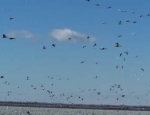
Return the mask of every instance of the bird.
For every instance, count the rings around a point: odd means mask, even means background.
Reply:
[[[43,49],[46,49],[45,45],[44,47],[43,45]]]
[[[121,25],[123,23],[120,21],[118,21],[118,25]]]
[[[116,68],[117,70],[119,66],[117,64]]]
[[[84,49],[86,46],[83,46]]]
[[[118,37],[122,37],[122,35],[118,35]]]
[[[133,23],[137,23],[137,21],[133,21]]]
[[[108,22],[102,22],[102,24],[106,24]]]
[[[95,47],[97,44],[96,43],[92,46]]]
[[[15,18],[10,18],[8,19],[13,20]]]
[[[128,20],[124,21],[127,22],[131,22]]]
[[[145,15],[148,16],[150,16],[150,14]]]
[[[4,78],[4,76],[0,76],[0,78]]]
[[[123,53],[120,53],[120,57],[121,57]]]
[[[87,36],[87,40],[88,39],[91,37]]]
[[[53,47],[55,47],[55,44],[52,44]]]
[[[67,38],[70,40],[71,40],[71,38]]]
[[[91,0],[86,0],[88,2]]]
[[[143,70],[145,69],[141,68],[142,71],[145,71]]]
[[[109,6],[106,8],[109,9],[113,7]]]
[[[101,47],[100,49],[102,50],[106,50],[108,48]]]
[[[7,38],[7,37],[4,33],[2,37],[3,38]]]
[[[13,37],[9,38],[10,40],[17,39],[15,38],[11,38]]]
[[[122,95],[122,97],[125,97],[125,95]]]
[[[100,6],[100,4],[96,4],[96,6]]]
[[[143,15],[140,15],[140,17],[143,17]]]
[[[119,43],[115,43],[115,47],[121,47]]]
[[[127,51],[123,52],[127,55],[130,53]]]
[[[79,62],[82,63],[84,63],[84,61]]]

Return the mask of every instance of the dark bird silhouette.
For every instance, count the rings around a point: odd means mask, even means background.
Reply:
[[[44,47],[43,45],[43,49],[46,49],[45,45]]]
[[[11,40],[15,39],[17,38],[8,38]]]
[[[123,23],[120,21],[118,21],[118,25],[121,25]]]
[[[130,53],[126,51],[127,52],[123,52],[127,55]]]
[[[53,44],[51,45],[54,47],[57,45]]]
[[[122,35],[118,35],[118,37],[122,37]]]
[[[145,71],[143,70],[145,69],[141,68],[142,71]]]
[[[106,24],[108,22],[102,22],[102,24]]]
[[[0,78],[4,78],[4,76],[0,76]]]
[[[83,46],[84,49],[86,46]]]
[[[125,97],[125,95],[122,95],[122,97]]]
[[[137,23],[137,21],[133,21],[133,23]]]
[[[120,57],[121,57],[123,53],[120,53]]]
[[[115,43],[115,47],[121,47],[119,43]]]
[[[13,20],[15,18],[10,18],[8,19]]]
[[[124,21],[127,22],[131,22],[128,20]]]
[[[71,40],[71,38],[67,38],[70,40]]]
[[[96,4],[96,6],[100,6],[100,4]]]
[[[109,6],[106,8],[109,9],[113,7]]]
[[[91,0],[86,0],[88,2]]]
[[[84,61],[79,62],[82,63],[84,63]]]
[[[3,38],[8,38],[4,33],[2,37]]]
[[[92,46],[95,47],[97,44],[96,43]]]
[[[26,112],[28,113],[26,114],[31,115],[29,111]]]
[[[87,40],[88,39],[91,37],[87,36]]]
[[[140,17],[143,17],[143,15],[140,15]]]
[[[101,47],[100,49],[102,50],[106,50],[108,48]]]

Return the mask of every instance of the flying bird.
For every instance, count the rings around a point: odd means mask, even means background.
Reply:
[[[55,47],[55,44],[52,44],[53,47]]]
[[[84,61],[79,62],[82,63],[84,63]]]
[[[118,25],[121,25],[123,23],[120,21],[118,21]]]
[[[121,47],[119,43],[115,43],[115,47]]]
[[[4,33],[2,37],[3,38],[7,38],[7,37]]]
[[[118,35],[118,37],[122,37],[122,35]]]
[[[8,19],[13,20],[15,18],[10,18]]]
[[[95,47],[97,44],[96,43],[92,46]]]
[[[100,6],[100,4],[96,4],[96,6]]]
[[[17,38],[8,38],[11,40],[15,39]]]
[[[109,9],[113,7],[109,6],[106,8]]]
[[[106,24],[108,22],[102,22],[102,24]]]
[[[100,49],[102,50],[106,50],[108,48],[101,47]]]
[[[43,49],[46,49],[45,45],[44,47],[43,45]]]
[[[87,36],[87,40],[88,39],[91,37]]]
[[[142,71],[145,71],[143,70],[145,69],[141,68]]]

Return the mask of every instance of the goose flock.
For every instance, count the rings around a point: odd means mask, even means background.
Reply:
[[[59,71],[57,71],[58,75],[54,76],[45,74],[40,78],[32,77],[33,74],[21,72],[27,75],[22,75],[25,77],[17,78],[11,78],[5,75],[1,72],[0,80],[1,84],[5,90],[4,92],[1,92],[0,101],[31,101],[42,102],[65,103],[69,103],[71,104],[76,103],[80,103],[113,104],[125,104],[126,102],[133,103],[129,101],[126,101],[130,98],[134,99],[136,104],[145,103],[143,104],[148,104],[149,102],[148,96],[150,95],[150,89],[148,88],[144,89],[138,93],[139,86],[136,87],[132,81],[136,82],[150,76],[144,76],[144,74],[150,70],[146,69],[148,65],[129,66],[136,63],[137,59],[143,56],[132,51],[122,42],[120,42],[120,39],[125,41],[124,28],[119,27],[123,26],[127,24],[139,25],[143,22],[141,21],[127,19],[130,17],[125,17],[125,20],[120,20],[118,15],[118,21],[114,22],[116,28],[122,29],[122,34],[115,35],[116,37],[115,43],[111,41],[107,44],[102,46],[99,41],[95,41],[90,44],[85,42],[80,44],[73,44],[72,47],[79,48],[80,52],[75,58],[77,58],[66,71],[73,71],[75,78],[68,75],[64,72],[64,75],[59,76]],[[54,56],[53,52],[59,52],[59,47],[61,50],[64,49],[57,40],[49,45],[40,43],[41,46],[38,53],[42,51],[43,52],[42,56],[36,58],[45,58],[44,53],[51,51],[49,55]],[[144,18],[150,18],[150,15],[147,11],[145,14],[141,14],[137,17],[136,11],[131,11],[119,9],[118,10],[108,4],[104,10],[119,12],[120,13],[131,13],[135,18],[133,19]],[[63,62],[64,66],[58,65],[53,64],[46,71],[54,72],[55,70],[51,68],[61,66],[61,69],[65,69],[70,60],[74,60],[71,58],[74,53],[70,53],[72,48],[68,46],[68,50],[69,48],[71,49],[63,52],[69,52],[70,56],[66,62],[61,58],[63,53],[62,51],[58,56],[61,59],[59,61]],[[11,36],[7,32],[2,34],[1,38],[5,41],[13,40],[11,42],[15,43],[20,37]],[[104,4],[94,2],[96,0],[84,0],[86,5],[101,8]],[[107,21],[100,22],[98,26],[106,29],[107,26],[109,26],[109,20],[105,20]],[[67,43],[74,43],[74,37],[70,36],[66,38]],[[37,73],[48,67],[46,66],[48,62],[43,61],[45,68],[35,70]],[[150,85],[143,82],[140,84],[142,88],[146,87],[150,87]],[[91,40],[92,36],[88,35],[83,37],[86,41]],[[12,23],[16,20],[15,16],[7,19]],[[102,57],[97,56],[100,52]],[[109,36],[109,31],[105,30],[108,32],[106,36]],[[71,52],[77,53],[75,49]],[[105,72],[106,76],[100,74]],[[28,65],[32,68],[32,63]],[[40,63],[38,66],[34,67],[40,68]],[[112,71],[114,71],[115,75],[112,75]],[[18,80],[19,82],[11,83]],[[140,47],[144,47],[143,43]],[[97,74],[94,70],[98,70]],[[51,58],[55,61],[57,59]],[[133,32],[132,35],[136,35]],[[29,110],[27,114],[30,114]],[[131,73],[129,76],[128,72]],[[92,61],[93,65],[90,63]],[[149,55],[149,52],[146,53]],[[140,34],[139,32],[137,36]],[[142,97],[146,97],[145,99]],[[77,69],[70,69],[75,68]]]

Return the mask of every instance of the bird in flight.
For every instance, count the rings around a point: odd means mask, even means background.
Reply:
[[[141,68],[142,71],[145,71],[143,70],[145,69]]]
[[[8,19],[13,20],[15,18],[10,18]]]
[[[43,49],[46,49],[45,45],[44,47],[43,45]]]
[[[121,21],[118,21],[118,25],[121,25],[122,24]]]
[[[96,6],[100,6],[100,4],[96,4]]]
[[[96,46],[96,42],[93,46],[94,48]]]
[[[84,63],[84,61],[79,62],[82,63]]]
[[[2,37],[3,38],[8,38],[4,33]]]
[[[113,7],[109,6],[106,8],[109,9]]]
[[[10,40],[17,39],[15,38],[11,38],[13,37],[9,38]]]
[[[100,49],[102,50],[106,50],[108,48],[101,47]]]
[[[53,47],[55,47],[55,44],[52,44]]]
[[[106,24],[108,22],[102,22],[102,24]]]
[[[121,47],[119,43],[115,43],[115,47]]]

